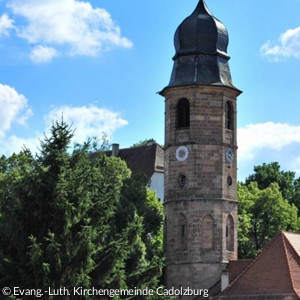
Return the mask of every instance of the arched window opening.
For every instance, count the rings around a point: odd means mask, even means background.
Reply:
[[[225,128],[231,130],[235,129],[234,128],[234,112],[233,107],[231,102],[227,101],[225,105]]]
[[[180,99],[177,104],[177,120],[176,124],[177,128],[182,128],[191,126],[190,125],[190,104],[188,100],[184,98],[182,99]]]
[[[230,251],[234,251],[234,221],[232,216],[230,214],[227,218],[226,223],[226,250]]]
[[[206,249],[211,249],[213,248],[214,230],[214,221],[212,217],[213,216],[207,215],[203,218],[202,222],[201,231],[201,239],[202,243],[201,244],[201,248]]]
[[[179,216],[178,221],[178,248],[181,249],[186,249],[187,245],[187,221],[185,215],[181,213]]]
[[[183,224],[181,226],[181,238],[185,238],[186,234],[186,226],[187,225]]]

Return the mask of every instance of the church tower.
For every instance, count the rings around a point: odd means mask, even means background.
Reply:
[[[168,288],[189,287],[193,289],[210,288],[219,280],[229,261],[237,258],[237,179],[236,98],[241,93],[232,83],[227,54],[228,34],[224,25],[209,12],[204,0],[200,0],[194,12],[181,23],[176,31],[174,39],[176,53],[173,59],[174,65],[169,85],[159,93],[165,97],[165,197],[164,201],[165,219],[166,283]]]

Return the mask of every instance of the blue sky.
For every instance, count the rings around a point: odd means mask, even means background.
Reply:
[[[171,74],[174,53],[173,36],[179,23],[194,10],[198,0],[149,0],[145,1],[135,0],[84,1],[68,0],[0,0],[0,154],[9,155],[20,150],[23,145],[34,149],[50,126],[53,119],[60,119],[62,112],[65,120],[76,128],[75,141],[82,142],[89,136],[101,136],[104,131],[111,137],[111,142],[119,143],[122,148],[146,138],[153,138],[163,145],[164,137],[164,100],[157,93],[167,85]],[[300,176],[300,74],[300,0],[271,1],[206,0],[207,5],[212,13],[224,23],[229,32],[230,42],[228,52],[231,57],[230,66],[234,84],[244,92],[238,99],[238,145],[239,180],[243,179],[252,172],[253,166],[265,162],[278,161],[284,170],[293,170]]]

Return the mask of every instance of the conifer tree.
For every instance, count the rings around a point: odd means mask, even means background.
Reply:
[[[95,158],[91,159],[91,142],[75,146],[73,150],[69,148],[74,133],[68,125],[62,121],[53,124],[50,137],[46,137],[41,144],[40,154],[34,157],[29,150],[25,150],[8,158],[2,156],[0,160],[0,286],[43,289],[65,287],[69,289],[76,287],[105,289],[109,288],[122,289],[136,287],[156,288],[159,284],[163,264],[161,234],[162,209],[155,196],[148,191],[143,180],[131,176],[125,162],[115,157],[108,157],[101,153]],[[80,299],[93,299],[93,297],[85,296]],[[44,299],[53,299],[45,294]]]

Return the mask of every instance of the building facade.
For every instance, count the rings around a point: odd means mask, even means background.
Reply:
[[[229,58],[227,54],[228,34],[223,24],[210,13],[204,1],[200,0],[194,12],[181,23],[176,31],[174,39],[175,49],[174,64],[170,82],[160,93],[165,99],[165,191],[164,195],[166,267],[166,287],[210,288],[219,280],[229,261],[237,258],[237,164],[236,153],[237,149],[236,132],[236,98],[241,93],[232,83],[228,62]]]
[[[158,199],[162,202],[164,201],[164,151],[162,147],[153,140],[149,140],[146,144],[134,147],[126,148],[120,148],[119,144],[112,144],[112,151],[107,151],[104,153],[108,156],[115,156],[120,158],[124,160],[129,168],[134,175],[140,173],[145,175],[148,180],[148,185],[151,190],[155,191]],[[95,153],[91,155],[92,158],[98,154]]]

